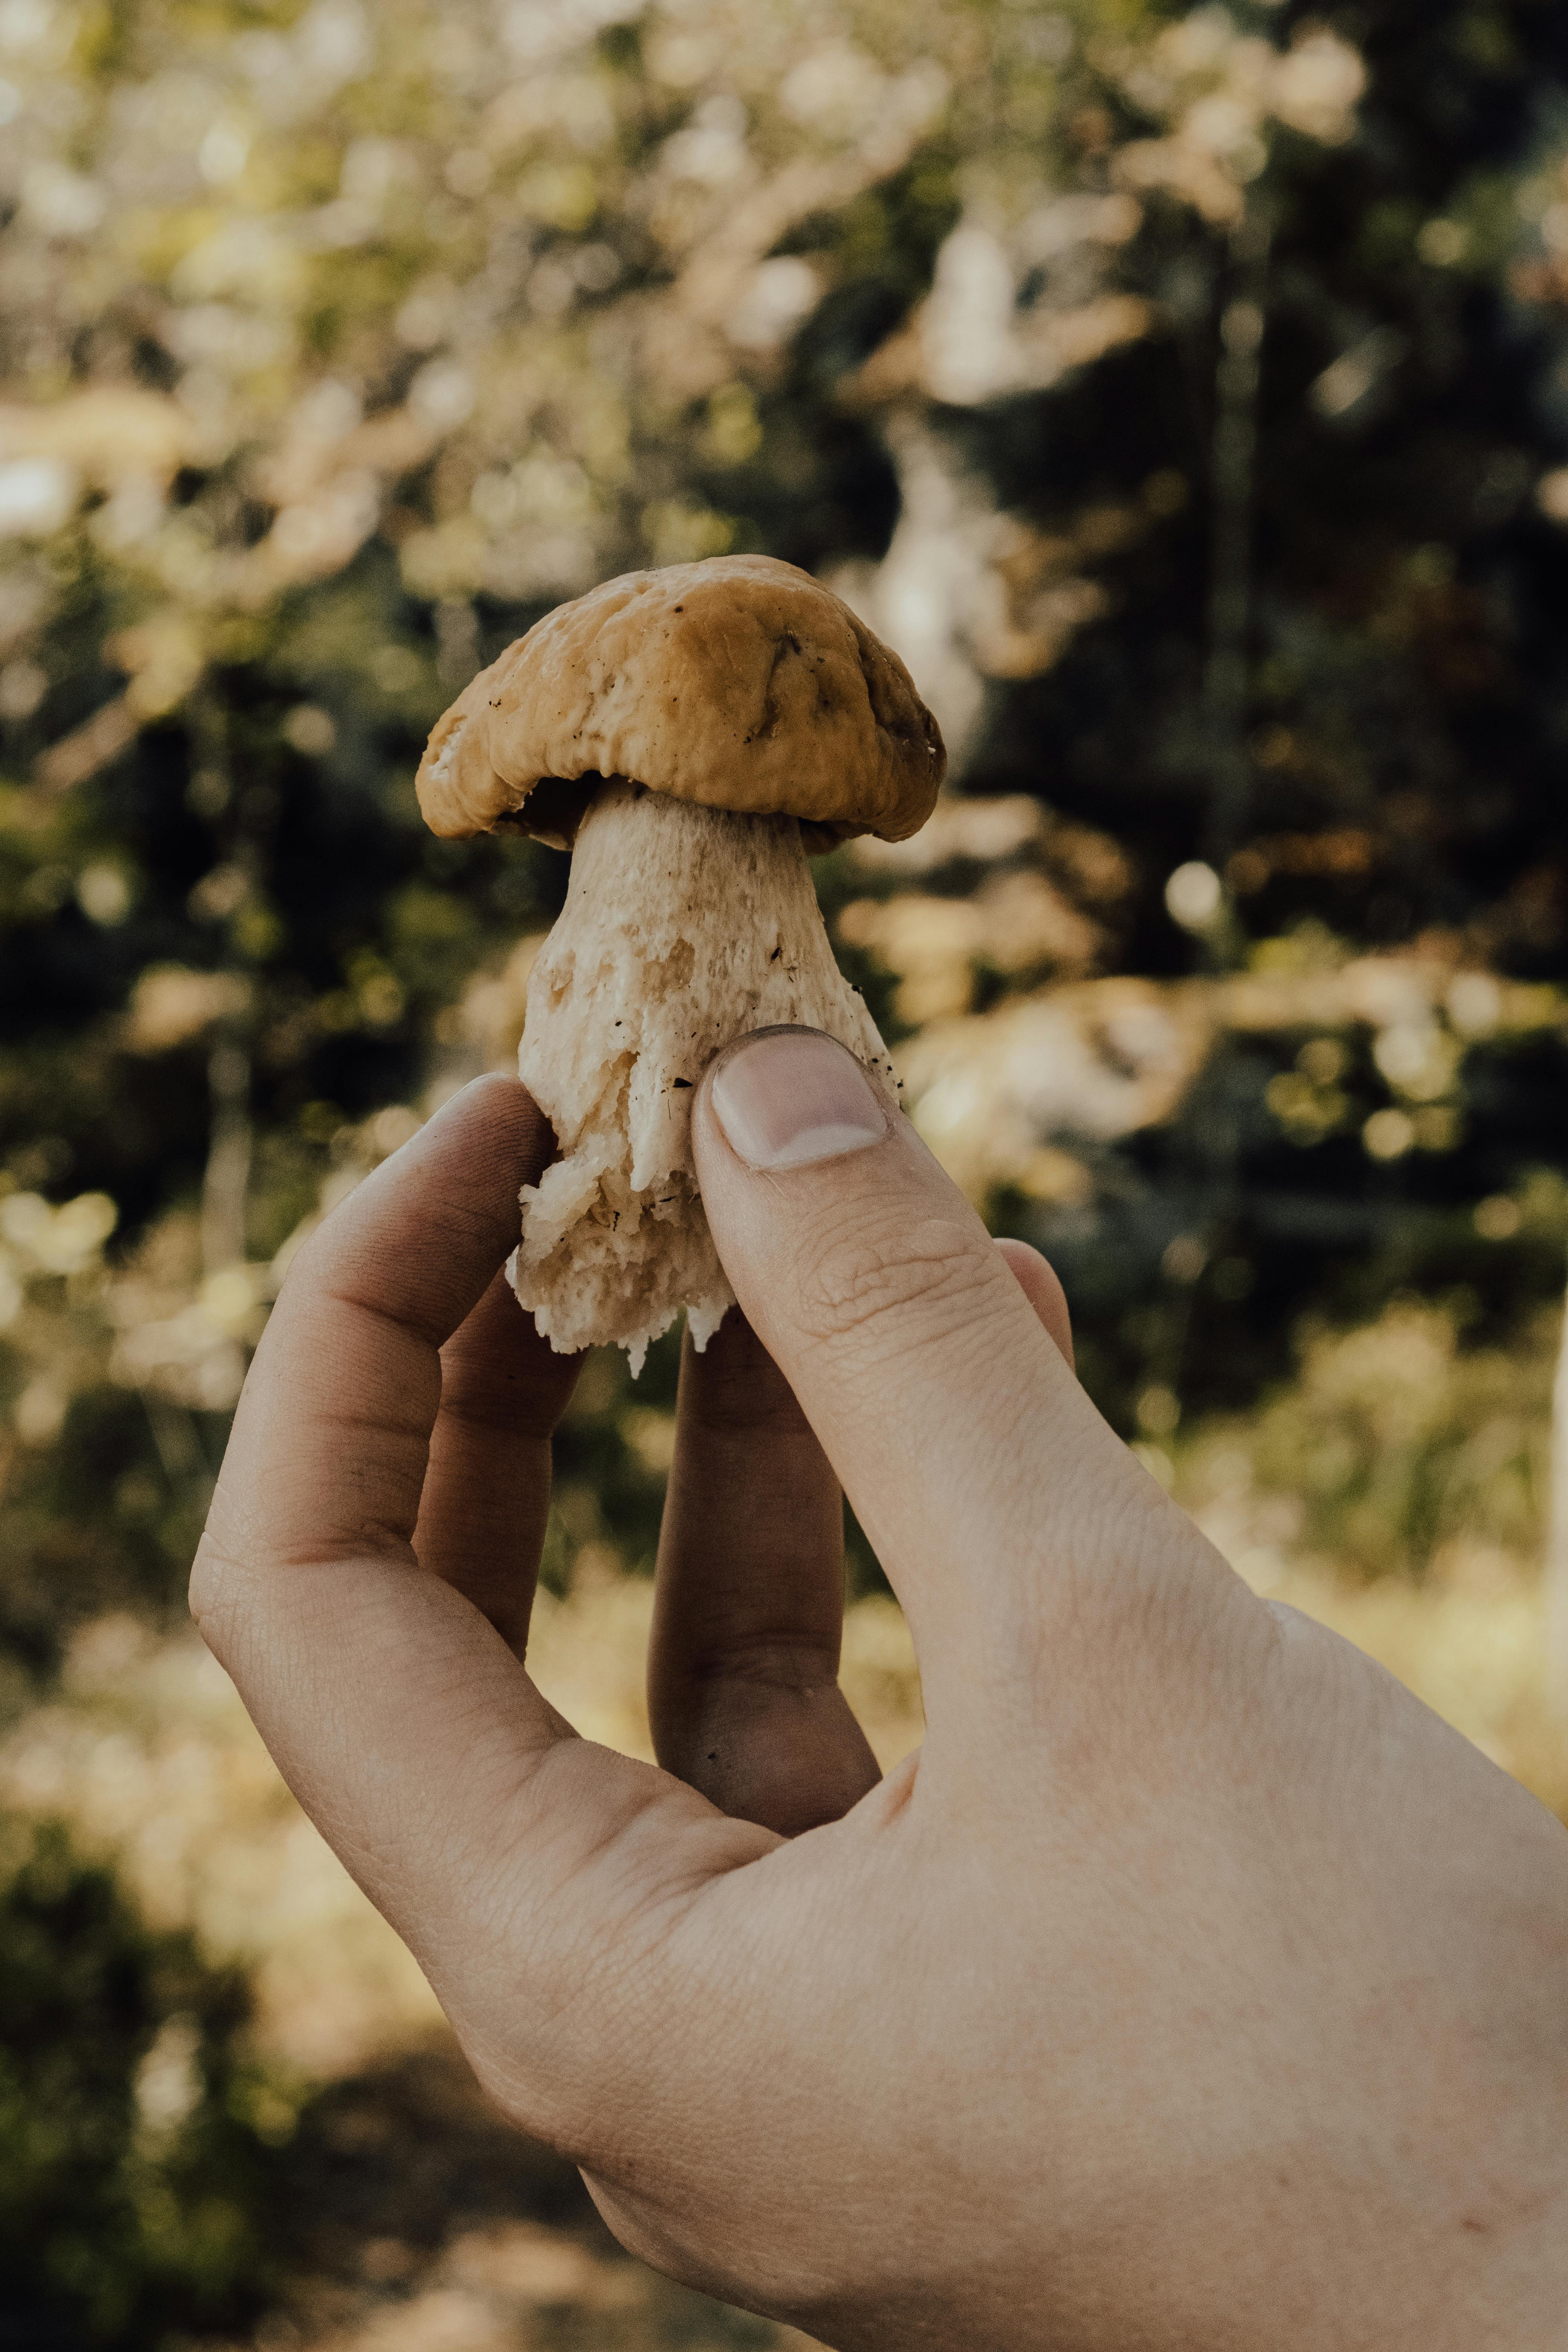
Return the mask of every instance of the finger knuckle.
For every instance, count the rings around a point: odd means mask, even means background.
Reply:
[[[222,1661],[234,1645],[234,1633],[239,1605],[235,1565],[208,1536],[203,1539],[195,1558],[188,1586],[189,1611],[206,1646]]]
[[[971,1322],[993,1279],[993,1269],[971,1232],[956,1219],[931,1216],[904,1230],[889,1232],[884,1221],[852,1224],[826,1237],[802,1269],[798,1291],[800,1325],[809,1338],[828,1343],[904,1328],[916,1332],[923,1345],[952,1335]]]

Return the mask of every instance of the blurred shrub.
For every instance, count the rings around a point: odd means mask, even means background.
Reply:
[[[1447,1305],[1396,1298],[1375,1321],[1350,1331],[1304,1328],[1299,1378],[1279,1390],[1252,1419],[1208,1423],[1184,1450],[1179,1471],[1179,1494],[1201,1511],[1226,1493],[1291,1498],[1290,1526],[1277,1528],[1289,1549],[1313,1552],[1367,1578],[1422,1571],[1458,1541],[1529,1559],[1539,1549],[1548,1490],[1549,1411],[1558,1325],[1554,1315],[1539,1316],[1510,1347],[1465,1346],[1463,1297]]]
[[[237,1316],[203,1291],[194,1219],[167,1217],[135,1258],[115,1270],[104,1255],[117,1221],[117,1203],[100,1192],[50,1204],[39,1192],[8,1189],[0,1178],[0,1643],[16,1669],[48,1669],[75,1622],[127,1601],[161,1609],[180,1599],[219,1454],[244,1361],[234,1330],[250,1332],[256,1302],[247,1287]]]
[[[247,2065],[240,2041],[248,2002],[241,1979],[205,1967],[189,1937],[149,1933],[106,1870],[82,1861],[59,1828],[0,1824],[0,2343],[68,2347],[111,2345],[125,2352],[163,2345],[174,2333],[232,2327],[258,2307],[268,2273],[260,2232],[276,2143],[292,2128],[292,2108]]]

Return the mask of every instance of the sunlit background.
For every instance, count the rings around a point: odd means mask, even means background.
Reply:
[[[291,1806],[223,1678],[183,1625],[182,1588],[246,1365],[291,1254],[322,1214],[468,1076],[513,1055],[531,959],[563,893],[565,859],[524,842],[436,843],[420,826],[411,780],[426,728],[472,673],[553,603],[628,566],[761,548],[810,568],[900,649],[948,735],[952,787],[917,840],[851,845],[817,868],[838,951],[893,1041],[915,1123],[993,1225],[1046,1248],[1069,1288],[1085,1380],[1110,1420],[1252,1583],[1340,1626],[1560,1810],[1568,1802],[1566,1507],[1551,1538],[1552,1391],[1568,1260],[1568,35],[1557,0],[1382,0],[1378,6],[867,0],[0,0],[0,2342],[68,2351],[221,2344],[377,2352],[784,2345],[785,2334],[661,2284],[612,2252],[573,2176],[479,2106],[416,1972]],[[634,1387],[618,1355],[591,1360],[562,1443],[536,1651],[543,1686],[586,1733],[647,1753],[640,1669],[675,1380],[668,1340]],[[845,1677],[885,1760],[919,1738],[918,1686],[897,1606],[854,1529]]]

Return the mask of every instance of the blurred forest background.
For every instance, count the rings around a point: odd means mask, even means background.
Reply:
[[[0,0],[0,2347],[322,2346],[382,2352],[783,2344],[782,2333],[658,2284],[610,2251],[571,2175],[496,2127],[468,2091],[415,1970],[300,1819],[182,1616],[184,1578],[249,1352],[300,1238],[459,1083],[513,1054],[531,956],[564,892],[565,859],[526,842],[437,843],[421,828],[411,782],[426,728],[476,669],[555,602],[631,565],[763,548],[819,573],[902,651],[949,737],[952,788],[915,842],[852,845],[817,867],[838,949],[896,1045],[911,1116],[994,1226],[1046,1248],[1068,1286],[1085,1380],[1106,1413],[1247,1576],[1359,1639],[1558,1809],[1568,1811],[1568,1744],[1546,1675],[1550,1405],[1568,1256],[1568,20],[1553,0],[1231,1],[1194,11],[1133,0]],[[645,1746],[638,1675],[677,1360],[667,1341],[634,1387],[618,1355],[592,1361],[560,1445],[538,1670],[586,1732]],[[846,1678],[886,1759],[919,1738],[918,1688],[898,1612],[854,1531]]]

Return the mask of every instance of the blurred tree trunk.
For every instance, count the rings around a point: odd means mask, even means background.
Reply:
[[[1220,316],[1211,463],[1212,550],[1204,698],[1210,760],[1210,791],[1205,851],[1222,882],[1245,824],[1253,787],[1248,740],[1253,550],[1261,356],[1265,332],[1272,222],[1266,200],[1254,196],[1231,235],[1229,259],[1230,288]],[[1216,946],[1229,929],[1219,925],[1212,936]]]
[[[1545,1570],[1548,1695],[1553,1710],[1562,1720],[1568,1723],[1568,1314],[1566,1310],[1554,1387],[1550,1466],[1550,1497]]]
[[[1249,745],[1258,418],[1274,219],[1268,197],[1254,194],[1231,234],[1218,326],[1209,481],[1211,545],[1203,703],[1209,787],[1201,848],[1216,878],[1218,896],[1213,917],[1198,934],[1205,963],[1214,972],[1235,968],[1242,943],[1228,880],[1229,863],[1243,836],[1253,796],[1253,761]],[[1233,1082],[1234,1047],[1223,1038],[1205,1085],[1190,1095],[1184,1117],[1188,1151],[1202,1191],[1190,1231],[1173,1260],[1168,1248],[1163,1265],[1163,1301],[1142,1369],[1146,1390],[1180,1394],[1193,1331],[1197,1277],[1234,1235],[1240,1206],[1240,1111],[1244,1098]]]
[[[209,1113],[208,1147],[202,1190],[200,1233],[203,1274],[206,1277],[247,1260],[247,1209],[253,1159],[251,1013],[223,1019],[213,1036],[207,1068]],[[253,790],[237,798],[230,754],[228,714],[208,687],[193,695],[190,718],[201,761],[201,780],[215,818],[215,849],[220,861],[240,875],[247,897],[258,892],[263,874],[262,811],[271,801]],[[237,951],[230,923],[221,969],[251,982],[248,959]]]
[[[253,1146],[250,1104],[250,1061],[235,1034],[221,1033],[208,1060],[210,1116],[209,1146],[204,1178],[201,1216],[202,1270],[207,1276],[245,1261],[247,1255],[246,1214]]]

